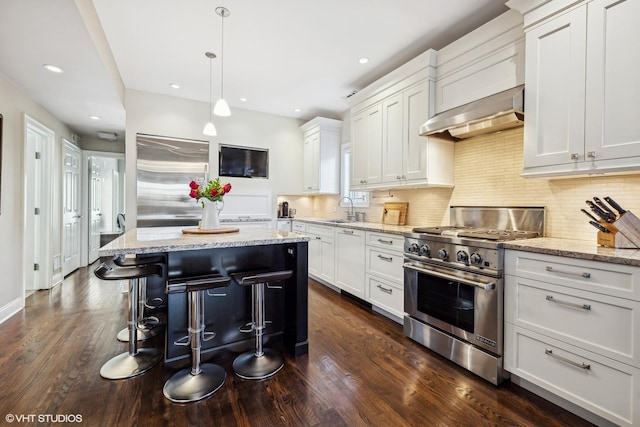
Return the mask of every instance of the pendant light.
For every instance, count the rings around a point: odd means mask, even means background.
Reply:
[[[224,44],[224,18],[228,17],[230,13],[228,9],[224,7],[219,7],[214,10],[222,19],[221,30],[222,37],[221,38],[221,80],[220,99],[217,101],[213,110],[213,114],[220,116],[226,117],[231,115],[230,109],[228,103],[224,99],[223,89],[224,63],[224,52],[223,48]]]
[[[205,126],[203,130],[203,134],[209,136],[216,136],[217,132],[215,127],[212,121],[212,60],[217,57],[214,53],[210,52],[206,52],[205,55],[209,59],[210,65],[210,74],[209,78],[210,88],[209,110],[210,120]]]

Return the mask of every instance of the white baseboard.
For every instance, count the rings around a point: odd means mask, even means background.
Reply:
[[[2,323],[15,314],[24,308],[24,298],[17,298],[4,306],[0,308],[0,324]]]

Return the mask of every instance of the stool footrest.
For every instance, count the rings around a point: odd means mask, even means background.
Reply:
[[[154,337],[160,335],[164,329],[164,323],[160,323],[153,328],[147,329],[137,329],[136,335],[137,337],[137,341],[144,341]],[[123,342],[129,342],[129,331],[127,327],[118,332],[117,336],[117,340]]]
[[[245,286],[249,286],[260,283],[266,283],[280,281],[285,280],[291,277],[293,273],[292,270],[286,270],[282,271],[257,272],[253,272],[237,273],[230,275],[239,285]]]

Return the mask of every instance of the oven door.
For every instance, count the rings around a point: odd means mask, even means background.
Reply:
[[[448,333],[495,354],[502,355],[502,314],[499,308],[502,304],[502,279],[480,275],[453,269],[440,267],[411,260],[405,260],[404,266],[405,302],[405,311],[410,317]]]

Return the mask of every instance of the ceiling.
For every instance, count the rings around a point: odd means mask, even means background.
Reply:
[[[224,96],[232,108],[240,108],[307,120],[319,115],[336,118],[348,108],[344,97],[361,89],[429,48],[438,49],[508,10],[503,0],[222,0],[213,2],[208,0],[2,0],[0,11],[0,73],[13,82],[31,98],[51,112],[83,137],[95,137],[98,131],[115,132],[122,138],[125,129],[124,88],[208,102],[210,97],[209,59],[204,55],[208,50],[219,55],[213,62],[212,94],[214,102],[220,95],[221,64],[224,64]],[[224,56],[221,62],[221,17],[214,12],[217,6],[225,6],[231,13],[224,21]],[[42,68],[46,63],[60,66],[65,72],[56,75]],[[369,57],[369,63],[359,64],[360,57]],[[180,89],[170,88],[171,83],[180,84]],[[91,115],[99,116],[100,120],[90,119]]]

